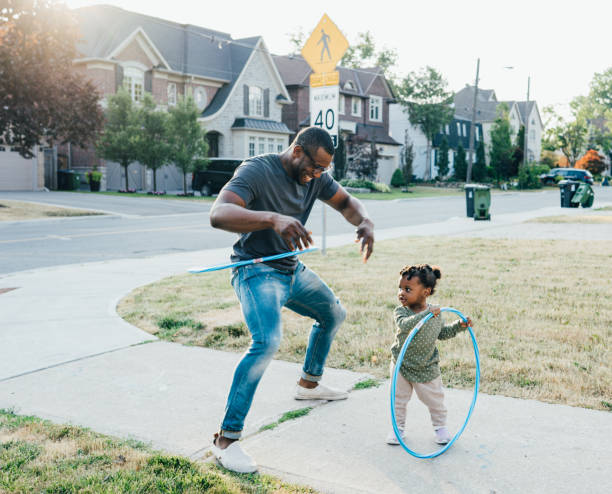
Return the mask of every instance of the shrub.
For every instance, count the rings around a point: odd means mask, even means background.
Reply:
[[[345,178],[340,181],[340,184],[345,187],[362,188],[366,188],[371,190],[375,190],[374,182],[364,179],[351,179]]]
[[[394,172],[391,179],[391,186],[396,187],[400,187],[404,185],[405,185],[406,181],[403,173],[401,169],[397,168]]]
[[[85,174],[87,183],[94,182],[100,182],[102,179],[102,174],[101,172],[96,170],[91,170],[93,171],[87,171]]]
[[[377,190],[375,191],[385,193],[389,193],[391,192],[391,188],[387,185],[383,183],[374,183],[374,190]]]
[[[518,185],[519,189],[536,189],[541,188],[541,184],[539,178],[540,172],[539,174],[536,166],[525,166],[520,168],[519,172],[518,181]]]

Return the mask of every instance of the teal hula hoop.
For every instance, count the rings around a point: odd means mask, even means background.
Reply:
[[[392,378],[390,397],[391,414],[393,430],[399,442],[403,449],[413,456],[419,458],[423,459],[436,457],[444,453],[459,437],[465,429],[470,418],[477,399],[480,376],[480,364],[478,347],[473,330],[469,325],[467,329],[470,335],[473,345],[476,367],[475,382],[473,396],[467,416],[463,424],[455,435],[448,443],[438,450],[429,454],[421,454],[411,450],[404,442],[401,434],[397,426],[395,412],[395,403],[396,385],[397,379],[404,356],[410,343],[416,334],[421,328],[434,314],[430,313],[422,319],[409,334],[405,341],[399,354]],[[439,310],[453,313],[457,315],[466,323],[468,319],[461,312],[453,308],[448,307],[444,307]]]

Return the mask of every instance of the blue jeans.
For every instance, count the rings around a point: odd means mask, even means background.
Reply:
[[[290,275],[264,264],[256,264],[244,266],[237,269],[232,276],[232,284],[239,299],[244,317],[252,337],[251,345],[236,367],[221,427],[223,436],[230,438],[239,438],[256,389],[264,372],[280,345],[282,334],[281,309],[285,306],[297,313],[315,319],[310,335],[304,363],[302,377],[306,380],[316,382],[320,380],[323,373],[324,365],[334,337],[340,325],[345,319],[346,311],[332,291],[315,273],[299,261],[295,271]]]

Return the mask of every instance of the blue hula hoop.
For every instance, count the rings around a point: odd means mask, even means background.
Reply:
[[[470,335],[473,345],[476,367],[474,390],[473,396],[467,416],[463,424],[455,435],[448,443],[438,450],[429,454],[421,454],[411,450],[404,442],[396,423],[395,406],[396,382],[404,356],[410,343],[416,334],[421,328],[434,314],[430,313],[421,320],[409,334],[405,341],[399,354],[392,378],[390,397],[391,414],[393,430],[399,442],[403,449],[413,456],[419,458],[433,458],[438,456],[445,452],[459,437],[465,429],[470,418],[476,402],[480,378],[480,363],[478,346],[472,329],[469,325],[467,329]],[[447,307],[442,307],[441,311],[451,312],[457,315],[466,323],[468,319],[459,311],[453,308]]]

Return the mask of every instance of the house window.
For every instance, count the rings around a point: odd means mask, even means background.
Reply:
[[[275,149],[274,148],[274,139],[272,138],[268,138],[268,151],[269,153],[273,153]]]
[[[370,104],[370,120],[375,121],[382,121],[382,97],[378,96],[370,96],[369,102]]]
[[[197,107],[200,111],[204,109],[206,107],[207,103],[207,97],[205,89],[202,87],[198,87],[196,89],[195,87],[193,94],[194,96],[194,100]]]
[[[249,148],[248,155],[250,156],[254,156],[255,154],[255,137],[249,137]]]
[[[348,80],[344,85],[344,89],[350,91],[355,91],[355,85],[353,81],[352,80]]]
[[[457,134],[460,138],[461,134],[461,126],[459,122],[456,123],[457,129]]]
[[[342,94],[340,94],[339,97],[339,113],[340,115],[344,115],[345,113],[345,96]]]
[[[123,85],[128,92],[131,96],[133,101],[137,102],[142,101],[144,90],[144,72],[138,69],[132,67],[124,69]]]
[[[257,116],[263,116],[263,92],[262,88],[254,86],[249,86],[249,110],[252,115]]]
[[[258,154],[264,154],[265,152],[265,138],[260,137],[258,140]]]
[[[356,97],[352,97],[351,100],[351,114],[354,116],[361,116],[361,102],[360,98]]]
[[[277,152],[280,153],[283,151],[284,147],[284,142],[282,139],[278,139],[277,142]]]
[[[167,96],[168,106],[175,106],[177,101],[177,91],[176,84],[174,83],[169,83],[167,89]]]
[[[462,132],[463,132],[462,134],[463,136],[467,136],[466,127],[465,123],[463,123],[462,126]]]
[[[475,126],[475,136],[477,141],[481,140],[480,139],[480,130],[479,128]]]
[[[450,128],[448,124],[446,124],[445,127],[445,131],[446,135],[450,135]]]

